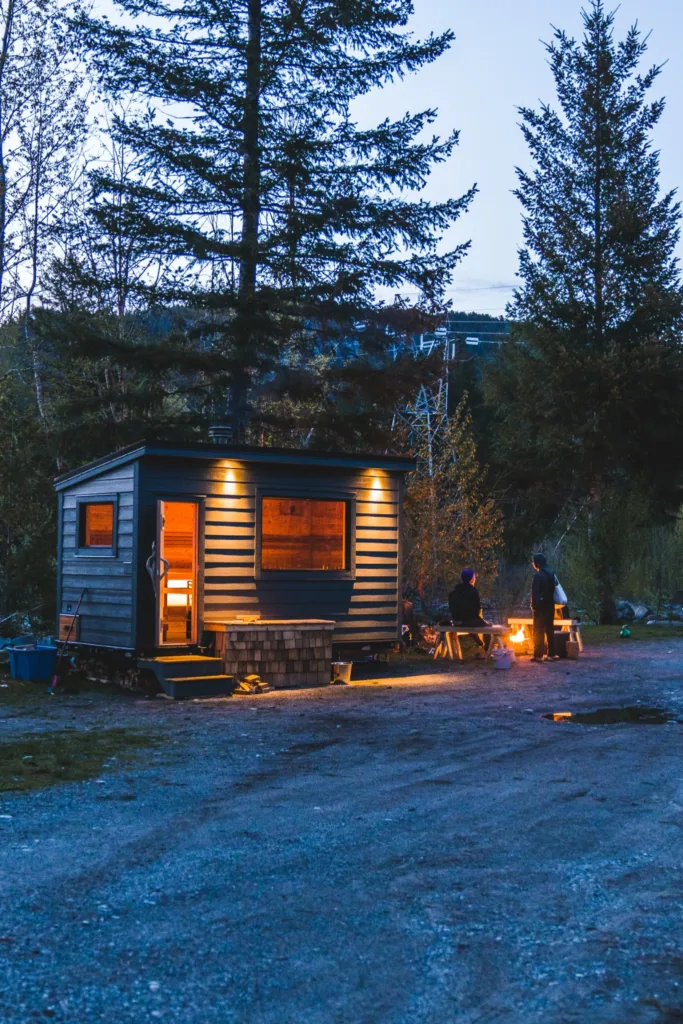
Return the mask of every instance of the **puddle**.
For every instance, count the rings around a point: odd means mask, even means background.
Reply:
[[[662,724],[678,721],[675,715],[664,709],[656,707],[636,706],[613,708],[603,708],[590,712],[581,713],[563,712],[546,713],[541,717],[557,722],[571,722],[587,725],[605,725],[626,723],[647,725]]]

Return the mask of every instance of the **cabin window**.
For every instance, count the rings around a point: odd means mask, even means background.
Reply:
[[[115,507],[113,502],[89,502],[80,504],[79,527],[79,547],[89,549],[96,548],[112,550],[114,544],[114,524],[115,520],[114,511]]]
[[[325,500],[278,497],[263,497],[261,508],[261,570],[272,570],[344,571],[348,568],[347,519],[347,502],[343,500]]]

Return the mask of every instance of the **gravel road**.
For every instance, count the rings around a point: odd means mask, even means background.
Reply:
[[[520,664],[507,673],[479,666],[326,689],[190,703],[128,697],[63,697],[4,712],[3,734],[68,727],[130,726],[159,736],[161,746],[90,781],[0,797],[0,1020],[5,1024],[52,1020],[66,1024],[137,1024],[157,1020],[182,1024],[490,1024],[673,1024],[683,1019],[682,724],[585,726],[544,720],[542,713],[644,703],[666,707],[683,717],[683,640],[596,649],[576,663]]]

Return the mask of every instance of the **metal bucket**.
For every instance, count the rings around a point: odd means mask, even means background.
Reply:
[[[494,648],[492,653],[494,661],[494,668],[499,669],[510,669],[515,662],[515,652],[510,649]]]
[[[336,662],[332,664],[332,684],[349,684],[351,680],[352,662]]]

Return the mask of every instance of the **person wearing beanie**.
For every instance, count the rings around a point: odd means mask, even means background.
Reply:
[[[481,601],[479,593],[476,587],[476,573],[471,569],[464,569],[461,573],[461,581],[455,586],[448,599],[449,607],[453,624],[459,626],[486,626],[490,625],[483,619],[481,612]],[[471,635],[477,646],[484,646],[480,637],[476,633]]]
[[[533,625],[534,653],[531,661],[557,660],[554,645],[554,625],[555,609],[554,594],[557,581],[554,573],[548,568],[545,556],[541,553],[535,553],[532,559],[532,564],[535,571],[532,583],[531,602]]]

